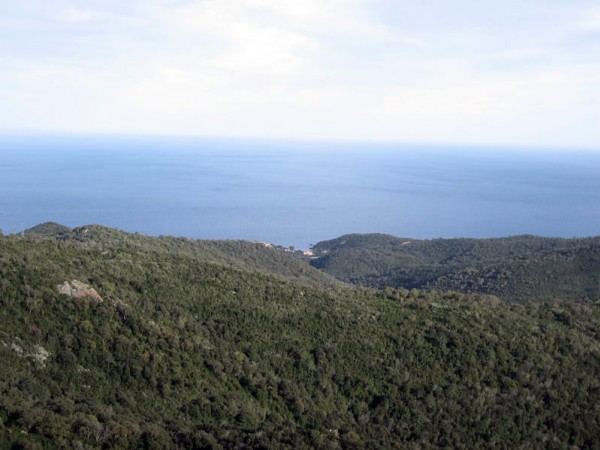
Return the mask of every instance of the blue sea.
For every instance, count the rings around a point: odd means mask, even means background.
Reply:
[[[568,237],[600,235],[600,152],[588,151],[360,143],[180,138],[34,135],[0,137],[0,229],[9,234],[49,220],[72,226],[96,223],[128,231],[156,235],[173,235],[204,239],[235,239],[258,240],[304,249],[317,242],[344,234],[377,232],[412,238],[495,237],[522,234]]]

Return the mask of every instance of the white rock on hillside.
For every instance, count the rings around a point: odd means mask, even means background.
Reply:
[[[94,288],[84,283],[77,280],[69,281],[65,281],[64,283],[57,285],[57,289],[59,293],[67,295],[71,297],[79,299],[84,298],[88,298],[97,302],[98,303],[103,303],[103,299]]]

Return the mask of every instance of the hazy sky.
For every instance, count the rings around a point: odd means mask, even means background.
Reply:
[[[300,138],[371,139],[432,142],[600,147],[600,2],[577,0],[205,0],[7,0],[0,2],[0,129],[7,131],[44,131],[144,133]]]

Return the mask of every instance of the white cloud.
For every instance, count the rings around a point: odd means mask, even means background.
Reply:
[[[361,1],[317,0],[294,1],[288,0],[209,0],[201,2],[193,2],[158,13],[166,17],[176,32],[185,32],[206,43],[211,43],[218,54],[206,62],[213,67],[231,71],[270,74],[290,74],[308,64],[316,58],[319,50],[327,51],[327,40],[332,38],[371,39],[391,39],[392,35],[383,25],[365,18],[360,14]],[[405,42],[415,43],[409,36],[402,36]]]
[[[196,1],[138,0],[123,3],[111,0],[67,1],[26,0],[0,6],[0,103],[0,121],[4,128],[53,128],[57,130],[242,135],[289,137],[383,138],[396,140],[522,142],[548,143],[557,140],[600,145],[600,132],[593,123],[600,103],[600,68],[595,60],[599,40],[593,36],[600,14],[597,8],[587,9],[577,0],[570,7],[555,11],[539,0],[521,7],[516,1],[502,6],[502,20],[493,27],[495,8],[472,8],[473,1],[451,0],[438,10],[420,3],[388,2],[378,10],[379,0],[200,0]]]
[[[191,57],[195,57],[194,46],[196,41],[200,47],[208,45],[212,47],[211,56],[204,59],[203,64],[214,70],[224,70],[242,73],[272,74],[277,75],[292,72],[302,66],[309,52],[316,47],[316,43],[306,35],[263,20],[253,12],[252,4],[262,2],[228,2],[209,1],[200,3],[193,3],[170,11],[169,18],[175,28],[187,30],[192,39],[188,53]]]
[[[578,11],[577,18],[573,20],[572,27],[574,30],[586,32],[600,32],[600,6],[593,6]]]
[[[211,108],[214,115],[222,109],[218,107],[223,98],[220,94],[220,86],[221,80],[216,76],[203,75],[172,67],[158,67],[143,78],[137,80],[130,85],[127,91],[126,103],[135,110],[140,109],[151,115],[162,115],[164,112],[177,115],[193,113],[200,109]]]
[[[101,16],[100,14],[94,11],[86,10],[79,9],[74,7],[68,7],[61,11],[58,17],[59,20],[63,20],[69,22],[73,22],[78,23],[91,21],[99,19]]]

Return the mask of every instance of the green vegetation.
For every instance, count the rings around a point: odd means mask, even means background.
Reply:
[[[257,256],[262,272],[250,271],[252,255],[240,263],[222,248],[264,249],[249,243],[208,243],[170,238],[149,238],[95,226],[64,232],[0,237],[0,448],[344,448],[598,448],[600,418],[600,302],[560,304],[551,301],[529,305],[506,304],[491,296],[395,289],[376,291],[317,282],[309,285],[306,273],[293,282]],[[74,298],[58,292],[57,286],[74,278],[93,287],[104,301],[88,297]],[[208,261],[206,249],[214,250],[214,261]]]
[[[308,265],[292,255],[277,248],[268,247],[262,244],[238,240],[196,240],[180,237],[163,236],[156,238],[136,233],[132,234],[98,225],[88,225],[72,229],[56,223],[48,222],[24,231],[24,235],[31,238],[46,239],[80,243],[84,249],[104,249],[111,254],[120,251],[125,248],[130,250],[182,256],[202,262],[217,264],[246,271],[263,273],[306,284],[327,287],[335,287],[344,284],[333,277]]]
[[[344,281],[374,288],[398,287],[493,294],[504,300],[520,302],[544,301],[550,298],[570,301],[595,300],[600,298],[600,238],[570,239],[546,238],[531,236],[521,236],[493,239],[449,239],[419,240],[405,239],[379,234],[358,235],[354,234],[319,243],[313,249],[318,258],[311,261],[312,265]]]

